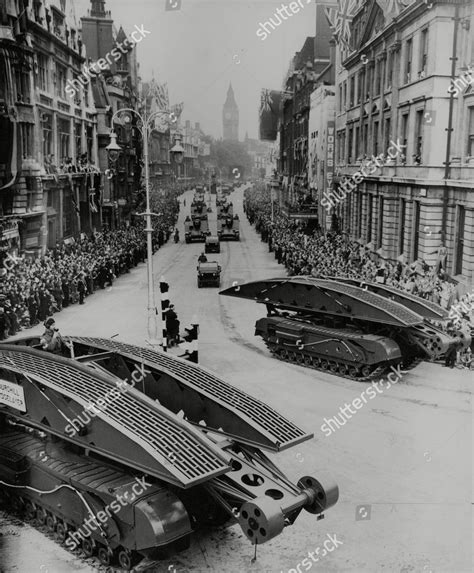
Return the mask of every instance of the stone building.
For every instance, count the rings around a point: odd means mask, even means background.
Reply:
[[[318,85],[323,84],[328,85],[334,82],[331,61],[331,34],[329,25],[324,13],[324,6],[316,5],[316,11],[315,36],[307,37],[300,51],[295,54],[290,63],[289,69],[283,83],[283,101],[280,134],[280,167],[283,178],[282,201],[284,211],[288,216],[297,217],[301,211],[300,206],[311,201],[311,191],[308,181],[308,163],[310,138],[309,123],[311,104],[311,95]],[[307,210],[303,218],[317,218],[317,212]]]
[[[338,49],[336,87],[336,160],[334,212],[339,224],[351,236],[386,258],[411,262],[420,258],[432,265],[441,260],[449,274],[465,282],[472,281],[474,254],[474,96],[472,71],[474,63],[473,21],[474,3],[468,0],[430,0],[430,5],[415,1],[393,17],[385,14],[375,0],[362,3],[353,20],[350,50]]]
[[[89,232],[100,224],[97,205],[100,193],[100,174],[97,165],[97,120],[91,92],[87,87],[71,95],[66,92],[67,82],[80,75],[85,56],[72,3],[65,0],[36,1],[32,3],[21,0],[14,2],[2,0],[0,6],[0,215],[4,232],[2,236],[2,249],[22,252],[30,256],[38,256],[48,247],[54,247],[57,241],[74,239],[82,232]]]
[[[112,124],[112,116],[119,110],[125,108],[137,109],[139,79],[136,52],[136,43],[133,37],[134,31],[128,38],[122,27],[115,33],[111,12],[106,10],[104,0],[91,0],[91,8],[86,16],[81,18],[81,29],[88,60],[88,67],[92,72],[86,86],[90,84],[97,113],[98,135],[98,152],[100,168],[105,174],[102,204],[102,222],[105,227],[114,229],[124,224],[130,224],[133,209],[141,183],[141,172],[142,143],[140,134],[136,128],[137,122],[136,116],[123,114],[115,116]],[[122,149],[116,158],[107,153],[107,146],[111,143],[110,135],[112,130],[117,136],[117,143]]]

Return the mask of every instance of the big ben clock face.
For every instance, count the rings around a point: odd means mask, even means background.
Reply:
[[[226,112],[225,117],[227,119],[231,119],[231,114],[230,112]]]

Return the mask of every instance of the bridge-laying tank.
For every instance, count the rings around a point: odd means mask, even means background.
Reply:
[[[96,555],[104,565],[117,564],[124,570],[150,567],[158,561],[188,547],[192,533],[199,528],[238,522],[250,543],[261,545],[292,525],[302,509],[319,516],[338,501],[338,488],[327,476],[303,476],[295,486],[281,473],[264,451],[278,452],[294,446],[312,437],[262,402],[232,386],[201,367],[157,351],[107,339],[64,336],[58,355],[41,350],[37,336],[0,345],[0,493],[25,517],[43,525],[71,550],[79,546],[87,556]]]
[[[335,374],[357,380],[370,380],[378,378],[391,366],[399,364],[406,367],[421,359],[436,359],[445,354],[457,341],[430,322],[437,316],[440,320],[448,315],[439,305],[398,292],[392,293],[389,288],[383,289],[356,286],[349,281],[327,280],[304,276],[259,281],[233,286],[219,293],[253,300],[267,305],[267,317],[257,320],[255,333],[262,337],[270,351],[280,359],[322,370],[328,370]]]

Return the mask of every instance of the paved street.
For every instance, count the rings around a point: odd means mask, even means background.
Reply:
[[[320,559],[315,569],[327,572],[467,572],[472,570],[472,497],[473,471],[472,378],[467,371],[447,369],[437,364],[423,363],[402,376],[401,381],[363,407],[342,427],[327,438],[320,428],[325,418],[337,415],[341,406],[359,396],[366,385],[280,362],[270,356],[262,341],[253,334],[255,319],[265,315],[265,308],[249,301],[218,296],[216,288],[196,289],[196,263],[203,246],[169,243],[154,255],[155,280],[163,274],[170,287],[170,300],[174,303],[183,329],[197,315],[200,325],[200,363],[239,388],[263,400],[316,436],[313,440],[277,456],[275,462],[295,482],[303,475],[318,475],[329,471],[340,487],[340,500],[321,522],[305,512],[282,535],[258,549],[257,563],[250,563],[254,552],[237,526],[196,536],[191,549],[164,563],[159,571],[194,572],[278,572],[294,569],[332,533],[343,544]],[[146,264],[141,264],[108,288],[87,298],[85,306],[75,305],[56,315],[57,325],[63,333],[110,337],[118,333],[117,339],[143,344],[146,337]],[[28,526],[20,527],[7,521],[0,529],[8,555],[17,557],[8,572],[81,573],[95,570]],[[242,208],[242,190],[230,195],[241,222],[241,243],[223,243],[220,255],[208,255],[209,260],[218,259],[222,267],[222,287],[230,286],[233,282],[280,276],[284,273],[245,218]],[[189,211],[192,195],[189,191],[179,217],[179,232],[184,238],[184,217]],[[215,202],[210,225],[215,232]],[[26,334],[43,331],[39,326]]]

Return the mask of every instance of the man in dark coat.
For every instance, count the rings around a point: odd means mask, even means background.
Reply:
[[[173,305],[170,306],[166,314],[166,326],[168,337],[168,341],[170,347],[179,342],[179,331],[180,321],[179,321]]]
[[[79,275],[77,282],[77,289],[79,296],[79,304],[82,305],[84,304],[84,300],[86,291],[86,285],[84,279],[82,275]]]

